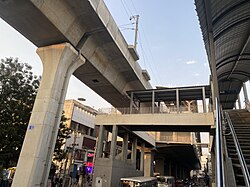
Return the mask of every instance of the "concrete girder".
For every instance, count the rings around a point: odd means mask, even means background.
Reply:
[[[184,131],[191,132],[200,131],[209,132],[212,127],[214,127],[214,116],[211,112],[209,113],[190,113],[168,114],[127,114],[129,115],[113,114],[103,115],[101,114],[96,116],[95,123],[98,125],[120,125],[124,126],[133,131],[142,131],[140,130],[149,131],[160,131],[164,129],[170,131]]]
[[[87,60],[85,66],[78,68],[74,75],[80,80],[109,102],[114,106],[119,107],[124,107],[129,105],[129,100],[126,96],[126,91],[132,89],[134,90],[151,88],[150,84],[144,77],[140,66],[133,57],[128,49],[128,45],[122,35],[103,1],[104,0],[79,0],[69,1],[63,0],[59,1],[39,0],[33,0],[29,1],[22,0],[9,2],[0,1],[0,17],[2,18],[32,42],[38,47],[45,46],[57,43],[68,42],[72,44],[75,48],[80,46],[81,53]],[[82,44],[78,45],[82,38],[87,32],[88,36]],[[90,75],[88,69],[92,70]],[[104,87],[107,89],[98,89]]]

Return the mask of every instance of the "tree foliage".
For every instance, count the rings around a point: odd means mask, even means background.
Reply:
[[[40,81],[40,77],[33,75],[32,68],[31,66],[25,63],[20,63],[16,57],[16,59],[10,58],[1,59],[0,64],[0,165],[2,165],[6,168],[10,166],[15,166],[19,157],[28,124]],[[64,139],[69,137],[70,130],[66,127],[65,123],[66,119],[64,115],[62,115],[54,155],[55,159],[59,161],[64,158],[65,154],[61,148],[64,144]]]
[[[70,129],[66,127],[66,121],[68,120],[63,113],[61,119],[58,132],[57,140],[55,146],[53,157],[53,160],[59,162],[66,158],[66,153],[63,148],[62,150],[64,143],[65,145],[65,139],[71,138],[70,137],[71,130]]]
[[[0,66],[0,130],[0,160],[5,167],[12,163],[16,163],[20,153],[23,141],[29,120],[33,106],[38,87],[39,87],[40,78],[32,73],[31,66],[25,63],[18,62],[18,59],[8,58],[4,59],[1,59]]]

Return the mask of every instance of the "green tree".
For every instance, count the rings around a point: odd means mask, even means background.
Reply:
[[[16,59],[10,58],[1,59],[0,66],[0,160],[5,168],[9,166],[9,165],[13,165],[17,162],[21,149],[27,127],[33,106],[38,87],[39,87],[40,77],[33,75],[32,68],[31,66],[25,63],[20,63],[16,57]]]
[[[67,154],[64,150],[63,148],[62,150],[64,143],[65,145],[65,139],[71,138],[70,137],[71,131],[66,125],[66,121],[69,120],[65,117],[64,112],[63,112],[60,123],[58,133],[57,140],[55,146],[53,157],[53,160],[56,161],[60,162],[64,159],[66,158],[66,154]]]
[[[32,68],[31,66],[25,63],[20,63],[16,57],[16,59],[10,58],[1,59],[0,64],[0,165],[6,168],[10,166],[15,166],[18,160],[19,156],[22,146],[28,124],[40,81],[40,77],[33,75]],[[69,138],[70,130],[66,127],[65,123],[67,119],[62,114],[54,155],[56,160],[61,161],[65,157],[65,153],[61,148],[64,144],[65,138]]]

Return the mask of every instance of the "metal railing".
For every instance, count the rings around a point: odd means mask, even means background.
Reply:
[[[223,148],[222,128],[222,121],[221,110],[219,106],[218,100],[216,97],[216,186],[219,187],[225,187],[225,176],[224,169]]]
[[[178,135],[176,136],[177,135],[167,136],[161,136],[158,138],[156,138],[156,141],[162,142],[175,143],[175,142],[182,143],[191,144],[192,142],[190,135],[190,134],[185,137],[179,136]]]
[[[249,112],[250,110],[250,102],[249,101],[245,101],[245,110],[246,108]]]
[[[246,162],[241,149],[236,133],[232,124],[232,122],[228,113],[229,112],[225,112],[226,117],[233,139],[236,149],[239,160],[241,167],[242,171],[246,186],[249,187],[250,187],[250,177]]]
[[[188,107],[184,106],[180,106],[178,111],[177,106],[173,106],[169,107],[157,107],[151,108],[153,107],[148,107],[132,108],[132,109],[128,107],[120,108],[102,108],[98,110],[98,113],[101,114],[153,114],[151,113],[157,114],[161,114],[166,113],[164,114],[182,113],[199,113],[197,112],[191,111]]]

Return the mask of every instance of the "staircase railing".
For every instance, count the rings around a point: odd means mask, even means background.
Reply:
[[[225,187],[226,185],[225,181],[224,166],[223,152],[223,148],[222,143],[223,143],[222,130],[222,118],[221,114],[222,114],[221,110],[219,106],[218,100],[216,98],[216,186],[219,187]]]
[[[245,101],[245,110],[246,108],[249,112],[250,110],[250,102],[249,101]]]
[[[240,145],[237,137],[236,133],[232,124],[232,122],[228,113],[229,112],[225,112],[226,117],[228,124],[229,127],[232,134],[233,139],[236,149],[239,160],[241,167],[242,171],[246,186],[249,187],[250,187],[250,177],[246,162],[245,161]]]

